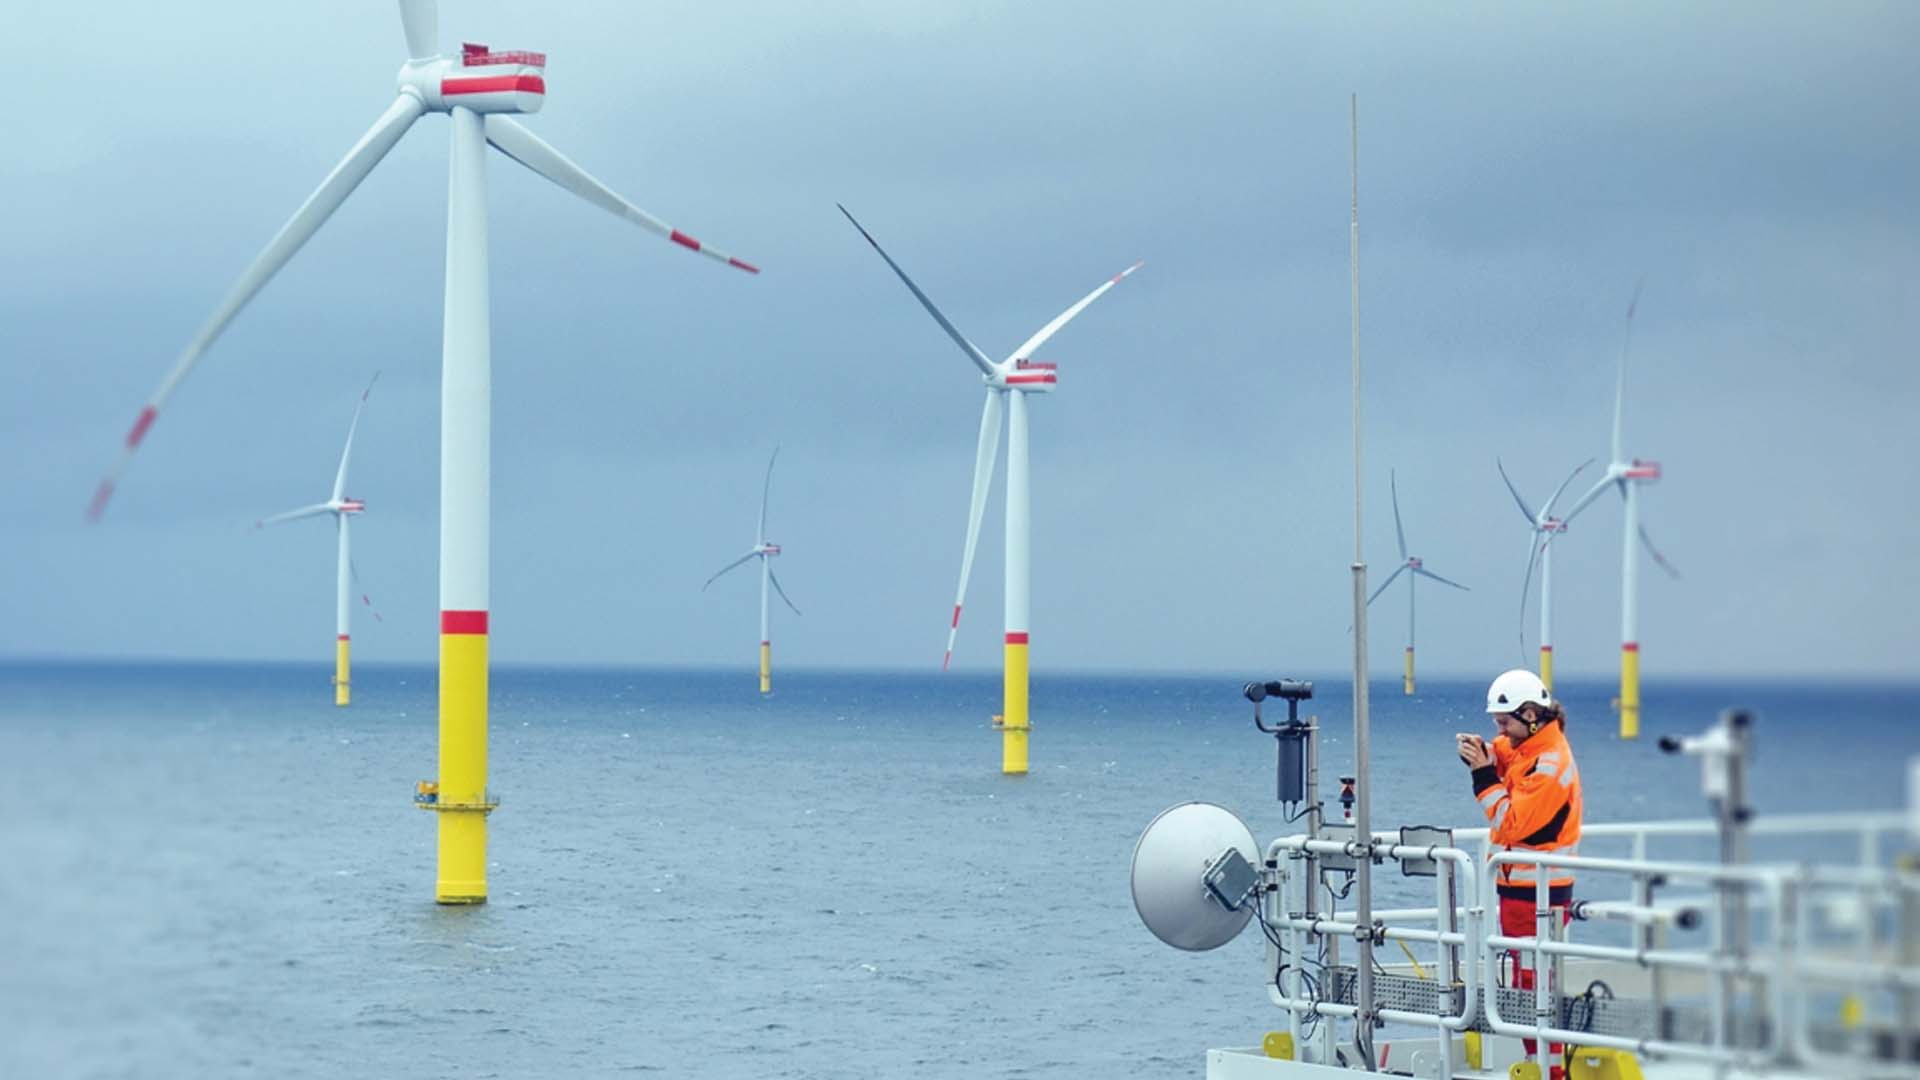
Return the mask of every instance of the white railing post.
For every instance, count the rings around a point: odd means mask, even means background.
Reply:
[[[1536,1029],[1539,1033],[1535,1041],[1534,1058],[1543,1077],[1549,1075],[1551,1057],[1544,1031],[1550,1026],[1548,1022],[1552,1015],[1549,1004],[1548,968],[1545,948],[1550,929],[1551,910],[1547,866],[1543,863],[1535,863],[1535,924],[1534,947],[1532,951],[1532,979],[1534,987],[1534,1017]]]
[[[1668,1033],[1664,1030],[1665,974],[1662,969],[1654,968],[1649,971],[1650,994],[1654,1014],[1663,1029],[1656,1033],[1664,1037]],[[1644,950],[1666,945],[1666,927],[1643,923],[1634,933],[1636,944]],[[1632,886],[1635,903],[1647,907],[1652,907],[1652,879],[1644,875],[1634,875]],[[1648,854],[1648,834],[1644,830],[1633,832],[1630,854],[1632,861],[1645,862]]]
[[[1453,865],[1451,861],[1436,859],[1436,931],[1444,937],[1451,932],[1457,932],[1457,916],[1454,908]],[[1460,948],[1443,942],[1436,949],[1435,981],[1443,999],[1452,1004],[1460,978],[1459,966]],[[1440,1080],[1451,1080],[1453,1074],[1452,1051],[1452,1034],[1438,1015],[1440,1010],[1436,1008],[1436,1035],[1441,1064]]]

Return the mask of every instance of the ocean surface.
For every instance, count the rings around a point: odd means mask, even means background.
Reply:
[[[1273,797],[1274,752],[1231,677],[1035,676],[1031,775],[999,775],[998,676],[776,672],[776,693],[762,699],[752,671],[496,669],[491,710],[491,904],[451,909],[432,903],[436,823],[410,804],[414,781],[435,775],[435,673],[429,668],[358,666],[353,707],[333,708],[326,665],[0,663],[0,1077],[1180,1077],[1202,1076],[1207,1047],[1254,1044],[1281,1019],[1265,1000],[1257,931],[1208,954],[1163,947],[1135,918],[1127,876],[1140,830],[1166,806],[1198,797],[1235,809],[1264,841],[1292,831]],[[1759,712],[1755,786],[1763,813],[1900,808],[1908,757],[1920,752],[1920,685],[1764,682],[1648,684],[1642,740],[1617,741],[1606,683],[1563,684],[1591,822],[1705,816],[1695,762],[1660,754],[1653,735],[1701,730],[1730,704]],[[1451,735],[1485,730],[1482,682],[1427,681],[1408,699],[1394,679],[1373,688],[1374,823],[1481,824]],[[1332,673],[1308,708],[1327,728],[1322,796],[1331,802],[1351,756],[1350,684]],[[1380,874],[1377,904],[1427,904],[1432,885]]]

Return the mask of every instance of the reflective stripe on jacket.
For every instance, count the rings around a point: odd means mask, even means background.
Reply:
[[[1515,747],[1503,735],[1491,743],[1496,763],[1473,770],[1472,777],[1476,798],[1489,820],[1491,843],[1499,850],[1526,850],[1575,855],[1581,828],[1583,799],[1578,769],[1561,723],[1549,723]],[[1502,894],[1531,893],[1536,883],[1533,865],[1502,865],[1496,881]],[[1573,873],[1565,868],[1550,868],[1549,886],[1572,886]]]

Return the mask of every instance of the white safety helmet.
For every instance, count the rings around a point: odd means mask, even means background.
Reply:
[[[1542,680],[1533,672],[1523,669],[1514,669],[1501,674],[1493,680],[1488,689],[1486,711],[1490,714],[1513,713],[1525,704],[1531,703],[1549,711],[1553,705],[1552,697]]]

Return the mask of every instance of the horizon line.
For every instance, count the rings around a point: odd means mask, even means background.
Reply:
[[[241,657],[72,654],[0,654],[0,667],[19,668],[40,664],[59,666],[305,667],[330,668],[330,661],[301,657]],[[1222,667],[1092,667],[1065,665],[1032,674],[1035,679],[1053,677],[1148,679],[1157,677],[1218,678],[1229,681],[1280,678],[1304,678],[1333,687],[1351,685],[1351,672],[1303,670],[1254,672]],[[1690,670],[1643,676],[1650,683],[1690,683],[1740,681],[1774,684],[1800,679],[1861,680],[1876,686],[1920,686],[1920,675],[1892,669],[1874,672],[1840,669],[1768,670]],[[726,672],[749,669],[753,666],[727,662],[595,661],[494,661],[495,670],[540,671],[633,671]],[[998,667],[970,666],[943,672],[935,665],[793,665],[782,668],[787,674],[818,675],[850,674],[984,677],[1000,675]],[[356,668],[435,670],[434,658],[402,660],[356,660]],[[1604,669],[1590,672],[1556,670],[1556,680],[1586,685],[1613,682],[1618,673]],[[1471,683],[1486,680],[1485,674],[1443,670],[1421,675],[1423,680],[1447,683]],[[1397,671],[1369,679],[1369,685],[1391,685],[1401,682]]]

